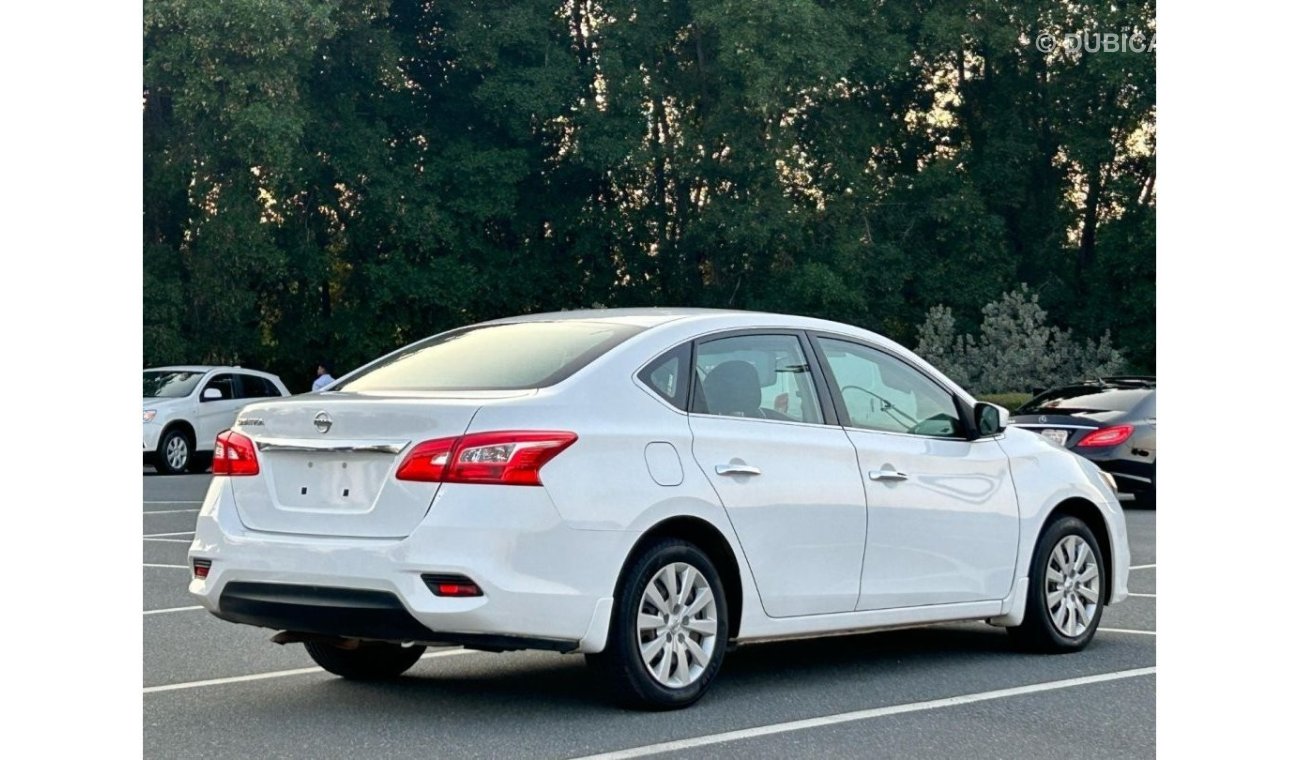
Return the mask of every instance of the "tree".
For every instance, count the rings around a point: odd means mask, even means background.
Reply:
[[[1023,282],[1081,339],[1115,335],[1138,368],[1154,370],[1154,55],[1145,54],[1042,55],[1032,45],[1036,32],[1129,26],[1154,31],[1154,5],[970,0],[869,4],[827,0],[742,0],[594,3],[583,0],[146,0],[144,82],[145,363],[231,361],[268,368],[302,389],[321,354],[344,370],[416,338],[468,322],[519,313],[590,306],[697,305],[795,312],[860,324],[909,343],[934,303],[947,305],[957,334],[976,332],[984,306]]]
[[[918,332],[917,352],[956,382],[974,393],[1030,392],[1037,388],[1045,388],[1117,373],[1126,365],[1124,355],[1111,345],[1109,334],[1105,333],[1096,341],[1086,338],[1081,342],[1074,340],[1070,332],[1048,324],[1046,311],[1039,305],[1037,297],[1023,283],[1020,288],[1006,293],[997,301],[987,304],[982,310],[984,317],[978,338],[957,332],[951,310],[944,306],[933,306]]]

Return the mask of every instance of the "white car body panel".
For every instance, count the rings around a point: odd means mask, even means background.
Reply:
[[[183,425],[194,433],[195,452],[211,452],[218,433],[233,426],[240,410],[247,405],[264,399],[243,398],[202,401],[202,393],[214,376],[233,373],[255,376],[271,382],[284,398],[290,395],[282,381],[275,375],[239,367],[187,366],[148,367],[143,371],[180,370],[202,373],[202,377],[191,393],[183,397],[142,398],[142,410],[152,410],[156,413],[151,421],[143,423],[143,450],[147,453],[155,451],[165,430],[174,425]]]
[[[614,310],[541,315],[513,320],[610,319],[652,325],[550,388],[514,392],[369,394],[330,391],[248,406],[243,415],[263,422],[233,429],[264,445],[268,439],[402,442],[496,430],[567,430],[579,439],[542,469],[543,487],[397,482],[390,476],[404,454],[391,456],[382,476],[357,486],[370,501],[352,511],[340,495],[344,480],[315,479],[267,454],[258,477],[214,477],[198,519],[190,557],[213,560],[208,578],[191,580],[190,591],[215,613],[225,584],[236,580],[380,590],[394,593],[413,617],[434,632],[482,633],[571,642],[575,651],[603,651],[619,574],[646,533],[672,519],[708,526],[729,548],[738,571],[740,622],[731,635],[740,642],[956,620],[987,619],[1006,626],[1023,618],[1029,561],[1037,537],[1052,510],[1072,499],[1092,506],[1106,523],[1112,604],[1127,596],[1128,544],[1120,505],[1092,464],[1030,432],[1014,430],[974,442],[899,435],[885,447],[874,434],[835,426],[736,419],[684,413],[636,380],[638,370],[672,347],[712,333],[764,327],[837,333],[902,355],[967,403],[974,399],[912,353],[874,333],[816,319],[708,310]],[[484,597],[434,597],[419,577],[422,573],[462,573],[483,587]],[[886,460],[917,477],[889,491],[864,476]],[[724,480],[711,470],[735,456],[760,466],[761,476]],[[339,427],[323,435],[310,425],[317,410],[331,413]],[[332,495],[316,503],[295,489],[329,486]],[[732,452],[724,439],[750,431],[748,449]]]
[[[867,530],[867,512],[853,448],[841,427],[756,419],[738,419],[707,415],[691,415],[695,459],[718,494],[749,561],[764,609],[772,618],[853,611],[859,595],[859,579]],[[718,474],[717,466],[744,465],[759,468],[759,474]]]
[[[924,605],[1000,600],[1011,591],[1019,538],[1018,507],[1005,453],[992,438],[969,441],[850,429],[849,437],[857,448],[867,499],[869,522],[861,591],[856,610],[873,610]],[[871,480],[868,472],[905,472],[907,480]]]

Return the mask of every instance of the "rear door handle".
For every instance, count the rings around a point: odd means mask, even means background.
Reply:
[[[873,470],[868,472],[870,480],[877,481],[903,481],[909,479],[906,473],[894,470]]]
[[[758,467],[742,464],[720,464],[715,466],[715,472],[719,475],[760,475],[761,471]]]

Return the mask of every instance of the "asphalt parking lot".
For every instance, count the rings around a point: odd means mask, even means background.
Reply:
[[[269,641],[272,631],[225,623],[196,608],[187,591],[186,553],[209,475],[166,477],[144,474],[144,749],[146,757],[472,758],[477,757],[575,758],[592,756],[781,757],[869,756],[874,758],[1155,757],[1156,694],[1156,512],[1131,509],[1127,514],[1133,567],[1129,601],[1106,609],[1096,638],[1085,652],[1061,656],[1025,655],[1011,649],[1004,631],[980,623],[740,647],[728,655],[718,680],[701,702],[689,710],[655,714],[624,711],[604,702],[580,657],[532,652],[493,654],[454,649],[430,650],[425,659],[398,681],[367,684],[346,682],[317,669],[299,645],[277,646]]]

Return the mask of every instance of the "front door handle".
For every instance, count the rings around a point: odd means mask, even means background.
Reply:
[[[906,473],[894,470],[873,470],[868,472],[870,480],[877,481],[903,481],[909,479]]]
[[[719,475],[760,475],[761,471],[758,467],[742,464],[720,464],[715,466],[715,472]]]

